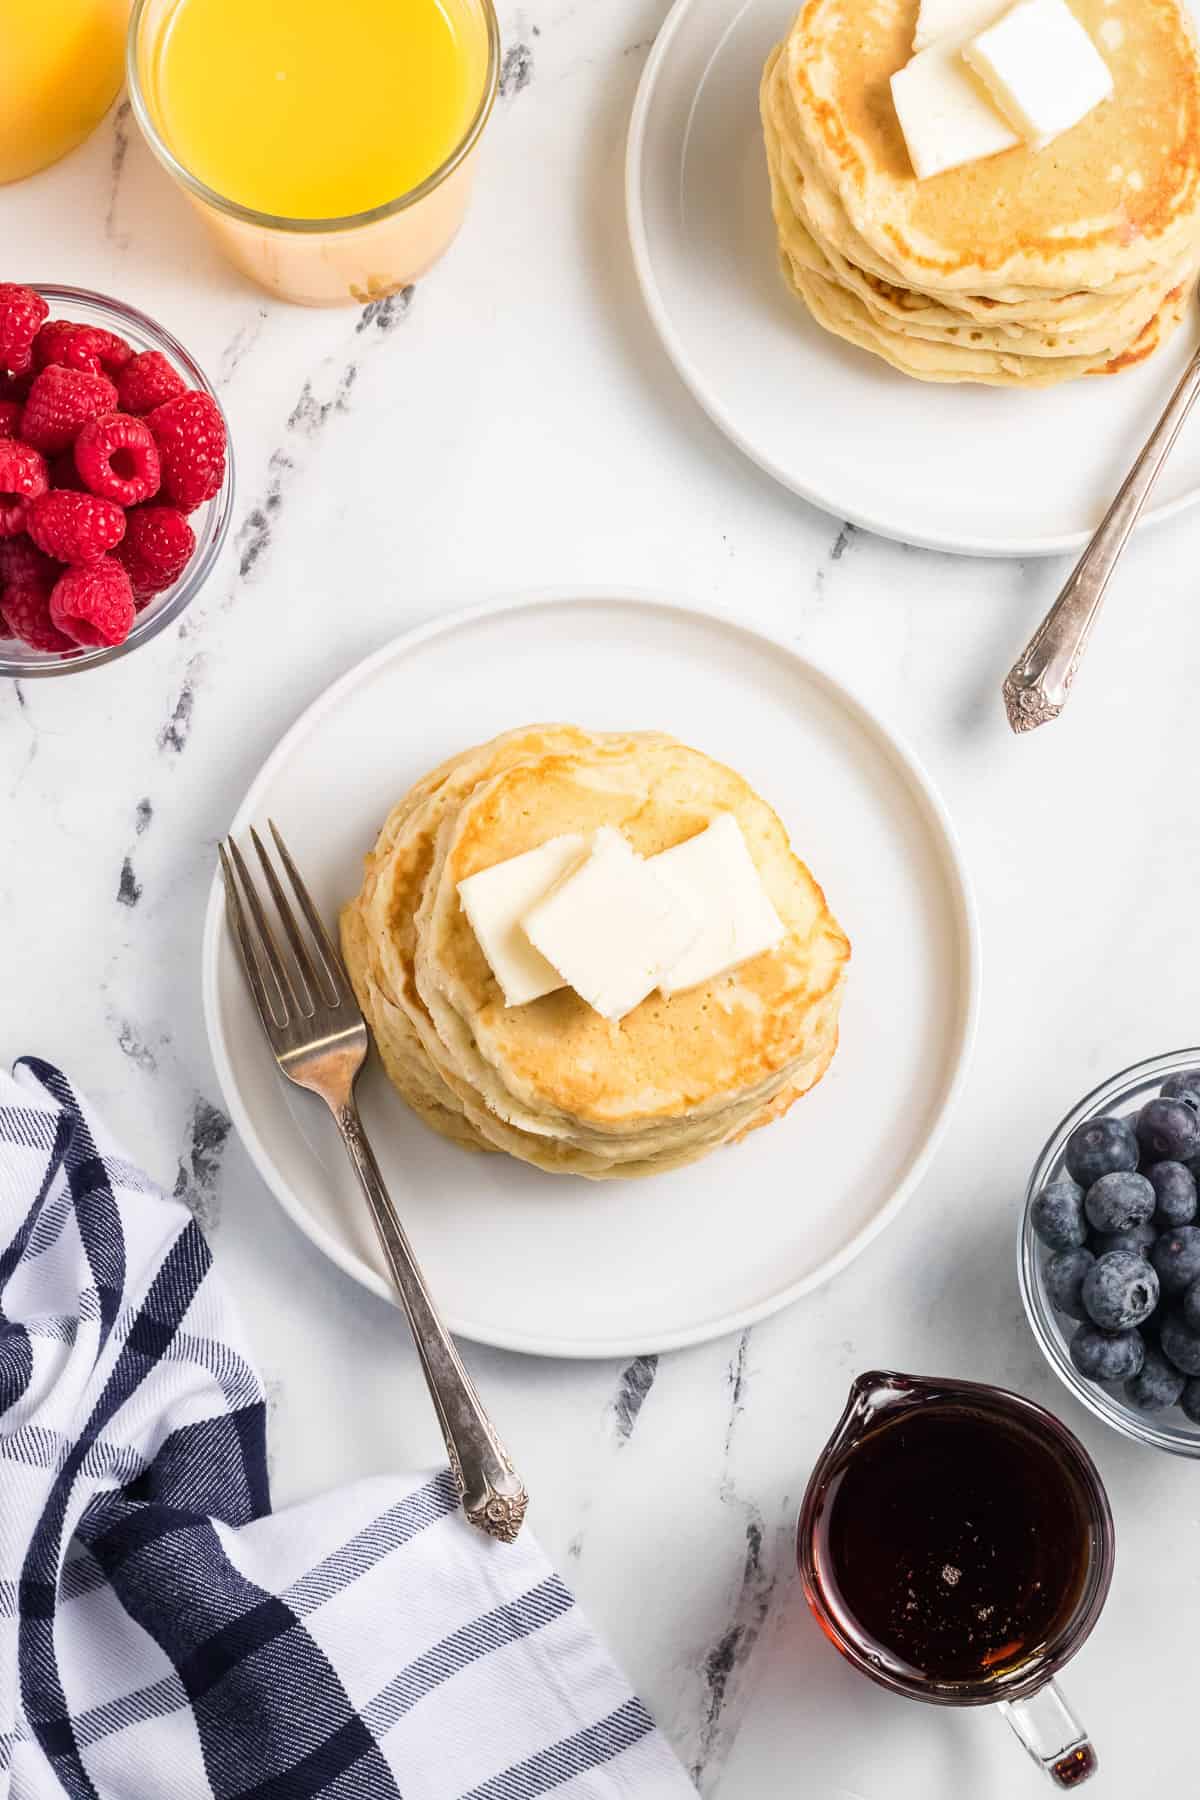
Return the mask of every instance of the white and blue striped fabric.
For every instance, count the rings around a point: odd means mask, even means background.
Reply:
[[[689,1800],[693,1788],[528,1533],[513,1547],[489,1542],[462,1521],[451,1475],[378,1477],[279,1513],[269,1510],[263,1390],[239,1343],[202,1237],[187,1211],[131,1166],[57,1069],[29,1059],[0,1079],[0,1793],[21,1800],[308,1800],[537,1800]]]

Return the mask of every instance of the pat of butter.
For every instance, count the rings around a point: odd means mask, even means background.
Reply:
[[[1081,120],[1114,90],[1112,74],[1088,33],[1064,0],[1019,0],[1010,11],[964,46],[963,58],[978,75],[1004,116],[1028,141],[1040,149]]]
[[[764,887],[737,820],[732,814],[721,814],[702,832],[651,859],[649,866],[700,914],[701,924],[697,938],[665,972],[658,985],[667,997],[726,973],[780,943],[785,929]]]
[[[533,946],[589,1006],[609,1020],[619,1021],[657,987],[665,969],[673,965],[697,936],[701,922],[695,909],[653,871],[652,865],[637,855],[617,830],[602,827],[594,836],[590,855],[524,916],[524,929]]]
[[[918,15],[912,45],[914,55],[937,41],[952,40],[960,44],[992,23],[1012,0],[920,0]]]
[[[565,985],[562,977],[530,944],[520,925],[525,913],[539,900],[587,853],[587,839],[581,834],[563,834],[534,849],[469,876],[458,884],[459,898],[484,955],[504,995],[506,1006],[524,1005]]]
[[[1012,148],[1021,141],[996,110],[964,62],[959,38],[933,44],[915,56],[890,79],[893,101],[916,177],[922,181],[961,165]]]

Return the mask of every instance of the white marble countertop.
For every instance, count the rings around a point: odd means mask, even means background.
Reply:
[[[995,1717],[915,1707],[872,1689],[828,1650],[802,1605],[790,1542],[800,1492],[855,1372],[878,1365],[1004,1382],[1052,1405],[1086,1441],[1108,1481],[1121,1541],[1111,1605],[1066,1682],[1105,1759],[1104,1793],[1163,1793],[1195,1765],[1187,1733],[1200,1605],[1200,1475],[1188,1464],[1130,1446],[1093,1420],[1053,1382],[1022,1319],[1013,1258],[1016,1213],[1030,1162],[1056,1118],[1097,1079],[1135,1060],[1200,1038],[1194,911],[1200,872],[1196,793],[1199,516],[1141,538],[1129,553],[1067,719],[1021,742],[1008,734],[998,679],[1064,574],[1060,564],[967,562],[878,541],[798,503],[727,447],[684,393],[653,337],[634,284],[623,228],[622,160],[627,111],[665,0],[547,1],[505,15],[506,76],[469,225],[443,265],[408,297],[369,311],[311,313],[270,304],[223,267],[120,109],[82,152],[3,197],[6,279],[63,280],[117,293],[159,316],[218,380],[236,437],[240,485],[232,543],[181,632],[84,679],[0,685],[0,1055],[35,1052],[60,1063],[102,1103],[136,1155],[195,1209],[243,1309],[271,1388],[275,1494],[280,1503],[363,1472],[435,1460],[437,1433],[400,1319],[324,1263],[279,1212],[227,1127],[204,1036],[199,997],[199,934],[216,841],[276,737],[331,678],[412,623],[522,587],[638,584],[743,610],[847,673],[922,754],[954,812],[977,883],[986,959],[981,1037],[966,1095],[928,1178],[899,1221],[831,1286],[735,1340],[628,1366],[558,1364],[475,1350],[471,1361],[535,1495],[535,1527],[709,1795],[756,1800],[781,1792],[859,1800],[1010,1800],[1043,1788]]]

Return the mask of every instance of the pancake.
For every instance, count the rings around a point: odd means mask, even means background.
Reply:
[[[846,288],[803,269],[791,268],[788,276],[815,319],[832,333],[861,348],[873,351],[901,372],[929,381],[952,382],[969,381],[990,385],[1035,388],[1083,376],[1115,374],[1146,360],[1160,348],[1179,325],[1195,285],[1174,288],[1130,344],[1093,356],[1030,357],[1011,352],[994,352],[971,345],[937,345],[879,324]]]
[[[769,163],[782,175],[793,204],[822,243],[830,243],[859,267],[903,291],[934,298],[985,322],[1002,309],[1022,318],[1041,318],[1047,304],[1074,313],[1106,305],[1114,295],[1138,293],[1145,284],[1147,269],[1136,265],[1105,283],[1078,283],[1070,289],[1051,285],[1019,285],[996,279],[981,283],[977,292],[959,285],[941,285],[933,268],[924,270],[921,280],[908,280],[884,250],[878,249],[856,230],[835,189],[825,179],[812,148],[806,143],[792,88],[787,80],[786,45],[777,46],[769,55],[760,87],[760,106]],[[928,187],[949,178],[949,174],[919,185],[910,170],[909,179],[913,187]],[[1191,240],[1180,258],[1194,250]]]
[[[533,726],[453,758],[416,784],[387,818],[365,868],[362,890],[342,913],[342,944],[347,967],[390,1079],[422,1121],[466,1148],[504,1151],[549,1172],[636,1177],[683,1165],[779,1116],[823,1076],[834,1054],[848,944],[774,814],[735,773],[659,734],[595,734],[569,726]],[[524,1007],[507,1008],[456,896],[459,880],[568,830],[615,824],[643,854],[685,840],[725,810],[734,813],[787,930],[783,944],[732,973],[666,1002],[656,993],[614,1026],[565,989]]]
[[[418,984],[429,1008],[446,999],[469,1025],[480,1053],[523,1104],[543,1116],[565,1118],[604,1133],[623,1133],[665,1120],[695,1119],[744,1092],[752,1092],[819,1049],[825,1002],[837,995],[849,948],[811,875],[790,849],[783,825],[743,778],[695,750],[668,740],[615,755],[599,773],[589,755],[556,755],[515,766],[467,802],[446,842],[417,960]],[[567,989],[524,1007],[507,1008],[457,900],[457,884],[469,875],[570,829],[588,832],[606,825],[622,831],[637,853],[649,856],[695,835],[723,811],[735,815],[768,893],[788,931],[781,945],[731,974],[665,1001],[657,992],[614,1027]]]
[[[1115,93],[1045,151],[1022,146],[919,182],[915,179],[891,98],[889,80],[910,58],[917,0],[874,0],[870,7],[841,0],[806,0],[785,43],[781,79],[803,141],[856,233],[896,270],[902,285],[989,294],[1000,288],[1099,289],[1124,276],[1168,268],[1194,249],[1200,230],[1200,68],[1193,28],[1181,0],[1069,0],[1073,10],[1111,67]]]
[[[1200,253],[1200,61],[1189,16],[1175,0],[1069,0],[1112,67],[1116,93],[1043,151],[1021,146],[919,183],[913,174],[890,94],[890,76],[908,61],[918,0],[875,0],[869,9],[839,0],[806,0],[787,37],[768,57],[761,82],[760,105],[781,271],[793,293],[822,327],[916,379],[1034,388],[1088,375],[1120,373],[1152,356],[1179,324],[1194,288]]]
[[[1078,356],[1107,359],[1132,345],[1172,290],[1189,279],[1192,259],[1162,272],[1143,286],[1113,295],[1086,294],[994,304],[990,311],[964,312],[951,296],[940,297],[900,287],[857,265],[824,237],[804,205],[809,189],[796,172],[777,160],[777,143],[769,116],[763,121],[768,137],[772,203],[786,276],[799,267],[848,289],[880,327],[930,342],[971,346],[984,351],[1056,358]]]

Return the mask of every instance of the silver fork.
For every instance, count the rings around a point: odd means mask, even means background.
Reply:
[[[493,1537],[512,1543],[521,1527],[529,1500],[436,1308],[383,1179],[359,1115],[353,1089],[369,1048],[367,1029],[341,960],[274,822],[269,823],[274,844],[310,934],[306,939],[256,830],[249,832],[293,958],[284,957],[243,857],[233,839],[218,847],[228,910],[242,965],[267,1037],[283,1076],[323,1099],[332,1114],[366,1198],[387,1263],[406,1312],[469,1522]]]

